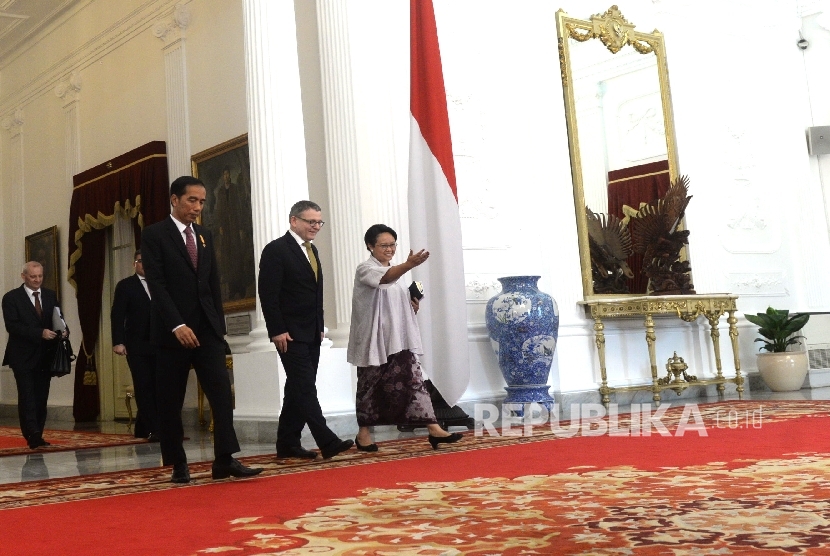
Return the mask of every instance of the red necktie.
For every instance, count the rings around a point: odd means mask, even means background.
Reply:
[[[42,307],[39,296],[41,292],[33,292],[35,307],[36,312],[39,318],[42,318],[43,313],[42,308]]]
[[[194,268],[197,268],[197,263],[198,259],[197,254],[197,249],[193,233],[189,226],[185,228],[186,242],[186,247],[192,263]]]

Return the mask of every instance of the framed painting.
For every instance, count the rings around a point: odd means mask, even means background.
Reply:
[[[56,292],[59,301],[60,299],[60,281],[58,259],[58,233],[57,226],[54,226],[25,237],[25,252],[26,262],[31,261],[38,261],[43,267],[44,278],[42,283],[43,287],[50,289]]]
[[[204,182],[206,189],[206,200],[201,217],[201,224],[211,230],[215,243],[215,248],[220,274],[223,307],[225,314],[254,310],[256,301],[255,257],[253,239],[249,148],[246,134],[191,156],[192,174]]]

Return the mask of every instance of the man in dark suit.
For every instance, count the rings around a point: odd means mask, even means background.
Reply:
[[[111,311],[111,324],[113,352],[121,356],[126,356],[133,381],[137,406],[134,434],[135,438],[146,438],[151,442],[158,442],[158,426],[155,391],[156,369],[156,351],[150,346],[150,309],[151,301],[143,267],[142,255],[140,249],[134,253],[134,264],[135,274],[118,282],[115,289],[113,305]]]
[[[186,483],[190,480],[183,440],[182,409],[191,364],[210,404],[214,420],[214,460],[212,470],[212,479],[257,475],[263,470],[245,467],[231,455],[240,450],[233,424],[233,402],[230,382],[225,362],[227,344],[223,338],[226,333],[213,238],[209,230],[196,224],[206,199],[206,190],[201,180],[191,176],[181,176],[171,184],[172,216],[144,229],[142,235],[143,264],[151,296],[151,343],[158,348],[156,388],[160,438],[163,464],[173,466],[171,482]]]
[[[21,430],[28,443],[30,450],[51,445],[42,438],[46,419],[51,377],[49,370],[50,362],[48,355],[54,353],[54,341],[59,335],[51,329],[54,309],[59,307],[56,292],[41,287],[43,280],[43,266],[35,261],[29,261],[24,266],[21,276],[23,284],[5,294],[2,299],[2,311],[6,329],[9,336],[2,364],[12,367],[18,391],[18,410]],[[68,329],[63,333],[68,336]]]
[[[323,457],[327,459],[349,449],[354,443],[350,440],[341,440],[327,427],[317,395],[316,378],[323,335],[323,274],[316,246],[311,243],[323,225],[320,206],[310,201],[300,201],[292,207],[289,216],[290,230],[283,236],[269,243],[262,251],[258,284],[261,305],[269,337],[275,345],[286,372],[283,403],[278,426],[276,449],[278,457],[316,458],[316,453],[301,447],[301,434],[306,423]]]

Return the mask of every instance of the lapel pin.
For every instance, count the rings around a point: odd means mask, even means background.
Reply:
[[[203,248],[206,247],[206,243],[204,239],[203,235],[200,234],[199,237],[202,244]]]

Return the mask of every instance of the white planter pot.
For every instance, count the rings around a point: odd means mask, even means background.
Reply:
[[[802,386],[808,371],[808,355],[806,351],[799,352],[765,353],[758,353],[757,363],[759,371],[764,381],[771,390],[778,392],[799,390]]]

